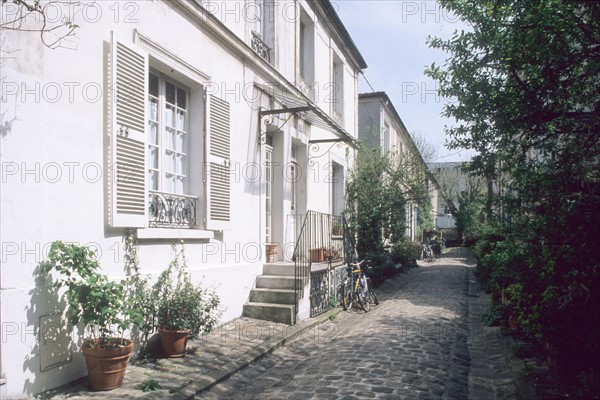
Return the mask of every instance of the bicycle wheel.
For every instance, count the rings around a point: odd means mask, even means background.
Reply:
[[[341,290],[342,302],[343,310],[345,311],[349,310],[352,306],[353,298],[352,285],[351,283],[348,279],[343,285]]]
[[[370,304],[368,300],[367,301],[367,297],[364,293],[360,292],[356,294],[356,298],[361,308],[366,312],[368,312],[370,309]],[[362,292],[362,289],[358,289],[361,290]]]
[[[371,282],[370,278],[367,278],[367,286],[368,288],[367,299],[370,303],[371,302],[376,305],[379,305],[379,302],[376,295]]]

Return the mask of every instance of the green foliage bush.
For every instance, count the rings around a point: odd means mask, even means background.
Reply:
[[[597,243],[600,233],[600,137],[598,74],[600,63],[597,37],[588,32],[600,32],[600,3],[544,0],[533,2],[515,0],[504,2],[500,8],[497,2],[466,2],[459,0],[441,0],[440,4],[467,21],[471,28],[448,39],[430,38],[431,46],[451,53],[444,66],[431,65],[425,74],[438,81],[440,94],[457,100],[445,107],[444,115],[458,119],[458,123],[447,129],[449,148],[476,149],[483,167],[479,173],[486,178],[488,190],[485,208],[488,220],[495,218],[506,226],[507,240],[499,242],[480,243],[476,249],[480,264],[480,275],[493,295],[495,302],[504,301],[509,315],[518,319],[520,333],[540,343],[575,391],[564,391],[564,397],[591,398],[600,391],[600,314],[597,310],[600,299],[600,252]]]
[[[421,251],[421,247],[418,243],[406,240],[402,240],[395,243],[394,244],[389,252],[394,263],[401,264],[403,268],[413,267],[417,266],[417,260],[419,259]]]
[[[385,251],[378,252],[371,252],[365,253],[365,258],[371,261],[369,270],[367,268],[367,274],[375,286],[380,284],[387,279],[393,277],[396,273],[395,265],[389,253]]]
[[[156,302],[156,322],[159,328],[174,331],[190,331],[192,336],[210,332],[218,323],[223,312],[220,303],[220,299],[213,289],[208,289],[192,282],[183,248],[179,252],[174,245],[173,249],[176,255],[166,270],[161,273],[152,288],[152,297]]]
[[[112,346],[116,337],[122,339],[125,330],[142,322],[142,316],[141,311],[127,294],[128,280],[111,281],[108,276],[100,273],[101,268],[95,253],[91,248],[75,244],[66,244],[61,241],[54,241],[51,246],[47,260],[40,265],[40,275],[46,275],[52,272],[56,273],[54,285],[59,288],[65,288],[68,307],[66,311],[70,323],[74,325],[83,324],[92,346]]]

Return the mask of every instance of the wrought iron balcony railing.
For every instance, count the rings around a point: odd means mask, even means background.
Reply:
[[[153,191],[149,193],[148,213],[149,215],[149,227],[178,228],[194,228],[196,225],[196,211],[197,197],[193,196],[171,194]]]
[[[252,49],[268,62],[270,62],[270,49],[262,39],[260,35],[254,31],[252,32],[251,45]]]

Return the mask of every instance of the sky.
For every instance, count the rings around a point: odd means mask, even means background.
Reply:
[[[424,70],[434,62],[442,66],[449,55],[440,50],[432,49],[425,42],[429,35],[449,39],[455,30],[467,29],[466,25],[453,15],[433,1],[377,0],[333,0],[332,4],[369,67],[363,71],[373,90],[362,76],[359,77],[359,92],[386,91],[409,132],[419,134],[437,148],[437,162],[456,161],[468,161],[475,153],[471,151],[449,150],[445,148],[444,126],[455,124],[454,120],[444,118],[440,115],[445,101],[436,94],[437,83],[425,76]]]

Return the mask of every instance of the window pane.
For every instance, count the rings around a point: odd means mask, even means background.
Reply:
[[[175,110],[173,106],[167,106],[165,109],[165,126],[170,127],[174,127],[175,119]]]
[[[174,85],[168,82],[165,82],[165,93],[166,101],[171,104],[176,104],[175,97],[175,89],[176,89]]]
[[[177,177],[175,184],[175,193],[181,194],[185,194],[186,188],[186,179],[183,177]]]
[[[157,190],[159,189],[158,180],[158,171],[149,171],[149,178],[150,190]]]
[[[150,98],[148,102],[148,116],[150,120],[157,121],[158,119],[158,100],[154,98]]]
[[[163,191],[169,193],[173,193],[174,191],[174,175],[170,174],[165,174],[163,181]]]
[[[175,172],[179,175],[187,175],[186,162],[186,156],[182,155],[178,155],[177,158],[176,166],[176,170]]]
[[[175,172],[175,155],[174,153],[170,151],[166,151],[163,157],[163,172],[167,174],[171,174]]]
[[[177,138],[177,132],[173,129],[167,128],[166,131],[165,140],[163,144],[164,144],[165,150],[176,150]]]
[[[150,168],[154,169],[158,169],[159,167],[159,157],[158,148],[151,146],[150,149],[149,160],[149,164]]]
[[[181,133],[177,133],[176,138],[176,145],[174,149],[179,153],[185,153],[184,145],[185,135]]]
[[[177,110],[177,129],[182,131],[186,131],[186,112],[182,110]]]
[[[305,62],[306,56],[305,41],[305,37],[306,33],[305,31],[306,27],[304,22],[300,20],[299,35],[299,61],[300,75],[305,78]]]
[[[151,73],[149,75],[149,94],[154,95],[152,96],[158,97],[159,89],[159,77]]]
[[[177,90],[177,106],[180,108],[185,109],[183,110],[187,109],[186,102],[186,92],[185,90],[178,87]]]
[[[158,123],[150,121],[148,124],[149,126],[149,143],[151,144],[158,145],[158,139],[159,141],[158,132]]]

